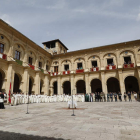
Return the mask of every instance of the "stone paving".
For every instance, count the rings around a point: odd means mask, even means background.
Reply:
[[[135,102],[96,102],[88,103],[90,102],[82,103],[78,103],[78,109],[74,111],[76,116],[71,116],[72,110],[66,109],[67,105],[65,102],[59,103],[51,103],[29,104],[29,114],[26,114],[27,105],[26,104],[10,107],[12,106],[6,105],[6,110],[0,110],[0,137],[3,133],[3,137],[10,134],[11,134],[13,138],[15,133],[17,135],[26,134],[16,139],[19,139],[25,136],[34,136],[30,140],[35,138],[35,135],[39,139],[43,138],[43,140],[51,138],[56,139],[60,138],[61,139],[84,140],[140,140],[140,102],[133,101]]]

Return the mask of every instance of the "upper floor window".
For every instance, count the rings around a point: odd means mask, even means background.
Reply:
[[[125,57],[124,58],[124,64],[131,64],[131,57],[129,56]]]
[[[77,63],[77,69],[83,69],[82,63]]]
[[[33,58],[29,57],[29,64],[33,65],[32,64]]]
[[[3,53],[4,51],[4,44],[1,44],[0,42],[0,53]]]
[[[49,68],[48,65],[46,65],[46,69],[48,72]]]
[[[64,69],[65,71],[69,70],[69,65],[64,65]]]
[[[39,62],[39,68],[42,68],[42,62]]]
[[[54,72],[58,72],[58,66],[54,66]]]
[[[20,59],[20,52],[16,50],[15,53],[15,59],[21,60]]]
[[[112,65],[113,67],[114,64],[113,59],[107,59],[107,65]]]
[[[91,64],[92,62],[92,67],[97,67],[97,61],[92,61]]]

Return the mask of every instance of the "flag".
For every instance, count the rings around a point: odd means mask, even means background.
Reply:
[[[11,91],[11,81],[10,79],[10,83],[9,94],[9,99],[8,100],[10,104],[11,102],[11,97],[10,99]]]

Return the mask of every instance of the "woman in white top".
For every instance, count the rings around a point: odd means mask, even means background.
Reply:
[[[137,102],[137,94],[138,93],[134,92],[134,97]]]

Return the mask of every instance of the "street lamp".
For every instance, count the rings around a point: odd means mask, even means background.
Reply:
[[[75,90],[74,88],[72,91],[72,102],[73,114],[70,116],[75,116],[74,112],[73,101],[73,90]]]

